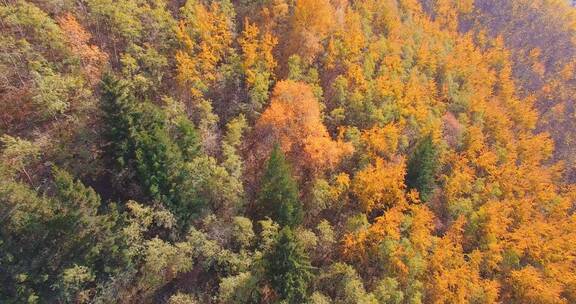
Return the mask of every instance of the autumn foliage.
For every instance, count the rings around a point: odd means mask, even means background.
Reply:
[[[576,10],[563,0],[99,0],[67,1],[11,0],[0,3],[0,303],[163,303],[404,304],[565,304],[576,303],[576,123]]]
[[[291,81],[280,81],[276,85],[272,93],[270,104],[262,114],[256,124],[255,131],[258,141],[265,145],[271,145],[277,142],[301,172],[317,172],[327,169],[334,168],[343,157],[350,154],[353,150],[351,145],[341,141],[332,139],[323,123],[320,108],[320,104],[307,84]]]

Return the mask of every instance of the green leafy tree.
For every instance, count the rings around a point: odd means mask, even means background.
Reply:
[[[52,187],[54,195],[40,194],[25,184],[7,179],[0,181],[0,215],[3,219],[0,229],[0,262],[2,269],[0,276],[3,287],[0,291],[0,303],[22,303],[32,299],[40,298],[46,302],[58,302],[58,299],[73,297],[73,293],[82,291],[84,283],[89,283],[95,279],[93,274],[101,278],[113,274],[116,269],[122,267],[124,261],[120,241],[116,237],[114,231],[117,219],[115,211],[99,215],[100,197],[93,189],[85,186],[63,170],[54,167]],[[77,265],[88,265],[81,268],[85,276],[80,280],[78,270],[74,275],[72,269]]]
[[[416,146],[415,150],[410,158],[407,166],[406,183],[407,187],[418,190],[423,201],[427,201],[432,193],[434,185],[434,178],[438,164],[438,151],[432,140],[431,135],[428,135],[420,142]]]
[[[261,182],[261,186],[258,200],[262,209],[270,213],[271,217],[277,222],[282,225],[287,225],[293,227],[297,225],[301,222],[303,214],[302,205],[298,197],[298,188],[296,183],[291,174],[291,168],[279,146],[276,144],[267,162],[266,168]]]
[[[299,244],[290,227],[284,227],[280,232],[278,236],[277,241],[271,252],[267,255],[266,262],[266,268],[267,276],[272,286],[282,299],[290,303],[306,303],[308,285],[313,277],[311,264],[307,255]]]

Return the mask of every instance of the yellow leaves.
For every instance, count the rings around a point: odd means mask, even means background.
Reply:
[[[554,143],[547,133],[541,133],[536,135],[532,136],[523,135],[519,140],[517,145],[518,153],[518,160],[529,164],[537,165],[544,161],[548,159],[552,156],[554,149]]]
[[[304,151],[307,156],[307,161],[312,164],[313,164],[319,168],[334,168],[344,156],[351,154],[353,151],[352,145],[339,141],[334,141],[326,134],[318,136],[309,136],[304,139]]]
[[[562,286],[552,281],[543,278],[536,268],[528,266],[520,270],[514,271],[513,270],[508,281],[511,286],[511,291],[510,300],[516,302],[523,303],[561,304],[568,303],[562,296]]]
[[[402,282],[406,282],[413,266],[408,261],[415,257],[426,258],[434,242],[435,238],[432,234],[435,219],[434,215],[426,205],[401,203],[389,209],[381,216],[375,219],[374,223],[369,226],[358,231],[349,233],[344,236],[342,244],[342,253],[347,260],[360,263],[364,267],[375,266],[373,265],[365,264],[381,253],[383,242],[396,244],[390,248],[387,258],[389,262],[387,268],[400,278]],[[404,239],[409,239],[409,248],[405,247]]]
[[[453,168],[452,168],[450,176],[446,180],[444,188],[444,193],[446,197],[448,202],[455,201],[461,197],[468,194],[472,191],[472,184],[475,178],[475,173],[473,169],[469,167],[465,159],[458,157],[456,161],[452,164]]]
[[[354,4],[362,7],[363,11],[373,14],[371,20],[373,27],[376,31],[385,33],[391,36],[397,31],[401,29],[402,24],[401,19],[401,14],[399,11],[398,4],[394,1],[367,0]]]
[[[232,33],[230,29],[231,22],[228,17],[217,2],[213,2],[209,7],[194,1],[188,1],[182,9],[185,19],[180,21],[176,31],[176,36],[184,47],[176,53],[176,60],[178,64],[178,73],[177,77],[181,85],[190,87],[191,93],[194,97],[200,97],[208,88],[211,83],[217,79],[217,67],[224,59],[229,52],[232,42]]]
[[[544,76],[546,72],[546,68],[544,64],[542,62],[538,61],[534,61],[532,64],[532,70],[540,77],[544,77]]]
[[[321,36],[326,36],[329,32],[334,24],[334,9],[329,0],[295,0],[294,14],[291,21],[294,28],[294,30],[307,30]]]
[[[469,156],[473,156],[477,153],[481,151],[485,145],[485,137],[481,127],[476,125],[473,125],[468,128],[466,136],[465,141],[467,152]]]
[[[339,25],[337,30],[332,36],[330,40],[331,45],[328,52],[332,56],[336,56],[346,62],[358,62],[362,60],[364,54],[362,52],[365,48],[367,43],[367,39],[364,34],[362,26],[362,16],[357,12],[351,9],[347,9],[344,13],[343,20]],[[334,48],[337,39],[340,43],[338,49]]]
[[[286,47],[288,57],[293,54],[297,54],[306,62],[311,62],[322,49],[321,43],[332,30],[335,23],[334,9],[328,0],[295,0],[294,12],[290,21],[291,27]]]
[[[436,0],[434,4],[435,11],[436,15],[436,20],[444,27],[448,30],[452,32],[456,32],[458,28],[458,24],[460,15],[471,12],[473,8],[473,0]]]
[[[465,221],[462,217],[454,222],[443,238],[436,243],[436,249],[429,259],[429,266],[426,285],[429,292],[427,299],[429,303],[469,303],[474,299],[482,303],[496,303],[498,298],[499,288],[499,284],[495,281],[482,278],[480,274],[479,267],[481,259],[481,253],[476,250],[469,254],[465,255],[461,244],[462,242]]]
[[[417,250],[419,252],[425,252],[433,243],[433,239],[432,232],[434,229],[435,214],[427,207],[422,205],[411,205],[412,215],[412,223],[410,235],[410,240],[412,244]]]
[[[404,183],[404,179],[406,168],[404,159],[397,160],[396,162],[387,162],[380,158],[377,158],[374,165],[370,164],[365,168],[357,173],[353,180],[352,191],[357,197],[362,211],[368,213],[375,209],[382,210],[405,202],[404,191],[406,187]]]
[[[245,20],[245,27],[238,41],[242,50],[243,58],[243,67],[247,76],[247,81],[249,86],[253,86],[256,81],[256,75],[258,68],[271,74],[276,66],[276,61],[274,60],[272,52],[277,43],[277,39],[269,33],[261,33],[261,32],[256,24],[252,24],[247,20]]]
[[[274,89],[270,105],[260,117],[256,124],[256,132],[261,138],[268,138],[279,143],[282,149],[290,158],[297,169],[305,169],[313,173],[327,169],[334,168],[343,157],[353,152],[353,147],[348,143],[332,140],[322,121],[320,106],[314,95],[310,86],[303,83],[291,81],[279,81]]]
[[[425,126],[428,121],[429,123],[429,112],[436,104],[435,96],[430,93],[435,91],[435,84],[431,80],[427,80],[413,70],[404,89],[403,96],[398,102],[402,116],[413,118],[418,122],[420,126]]]
[[[363,131],[362,135],[362,139],[366,144],[368,148],[368,152],[376,156],[380,156],[389,158],[396,153],[398,146],[400,135],[400,129],[397,124],[389,124],[383,127],[374,126],[373,128]]]

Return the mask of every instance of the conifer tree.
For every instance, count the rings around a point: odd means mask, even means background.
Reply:
[[[420,196],[423,201],[427,201],[433,190],[434,184],[434,176],[437,168],[438,152],[432,140],[431,135],[427,135],[422,141],[418,143],[416,148],[409,160],[407,167],[406,184],[409,189],[416,189],[420,194]]]
[[[282,299],[288,303],[305,303],[306,301],[308,284],[312,278],[311,265],[308,257],[301,246],[298,244],[292,231],[289,227],[284,227],[279,234],[275,245],[270,253],[267,257],[267,275],[273,287]]]
[[[287,225],[293,227],[299,224],[302,218],[302,205],[298,198],[298,190],[297,185],[291,174],[291,168],[279,146],[276,144],[268,160],[262,181],[258,200],[262,209],[271,212],[271,217],[276,221],[282,225]]]
[[[130,146],[128,141],[130,137],[130,131],[133,125],[133,117],[131,113],[135,112],[135,108],[133,98],[129,93],[127,86],[110,74],[104,74],[102,82],[102,88],[101,107],[104,113],[104,121],[106,127],[103,134],[107,142],[106,144],[108,157],[112,158],[115,165],[121,168],[126,166],[127,159],[130,153]]]
[[[187,120],[179,122],[177,138],[173,139],[169,134],[165,116],[162,110],[150,102],[144,102],[138,103],[122,81],[115,80],[113,76],[105,75],[104,80],[102,103],[106,124],[104,136],[107,142],[109,156],[115,161],[116,169],[122,176],[130,177],[135,176],[137,183],[151,199],[164,203],[183,220],[188,218],[195,208],[197,196],[195,187],[188,187],[187,191],[181,191],[185,173],[183,169],[186,160],[195,156],[198,152],[198,143],[193,125]]]

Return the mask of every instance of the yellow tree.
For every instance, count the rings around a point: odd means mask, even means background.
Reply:
[[[273,79],[276,62],[273,56],[273,50],[277,43],[277,39],[269,33],[262,33],[256,24],[251,23],[247,18],[244,25],[244,30],[238,40],[242,53],[242,65],[244,72],[253,110],[260,111],[263,105],[268,98],[268,93],[270,85]]]
[[[184,17],[179,23],[176,33],[182,47],[176,54],[176,60],[178,64],[178,72],[177,77],[181,85],[188,87],[193,97],[200,97],[208,90],[210,86],[218,77],[218,67],[231,52],[231,45],[233,41],[233,36],[230,28],[232,21],[218,2],[214,2],[210,5],[204,5],[201,1],[189,0],[181,10]]]
[[[375,209],[382,210],[393,206],[400,203],[405,202],[404,193],[406,187],[404,183],[404,177],[406,173],[406,166],[403,158],[394,162],[388,162],[380,158],[377,158],[374,165],[369,165],[357,173],[353,180],[352,191],[358,199],[362,211],[368,213]]]
[[[481,260],[481,252],[475,251],[465,256],[462,246],[463,231],[465,222],[464,218],[460,218],[454,222],[444,237],[437,242],[436,249],[429,259],[429,266],[426,277],[427,302],[432,303],[468,303],[476,301],[479,303],[496,303],[498,298],[499,290],[499,286],[498,282],[482,278],[480,274],[479,267]]]
[[[294,12],[289,21],[290,28],[284,45],[286,58],[293,54],[297,54],[307,63],[311,62],[323,48],[322,43],[332,29],[335,24],[335,11],[329,0],[296,0],[294,6]]]

